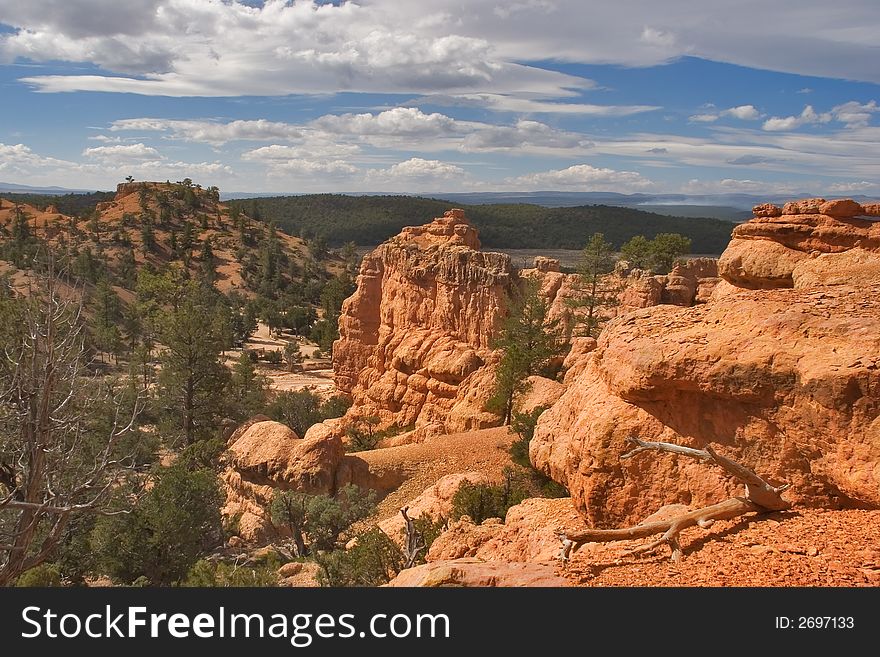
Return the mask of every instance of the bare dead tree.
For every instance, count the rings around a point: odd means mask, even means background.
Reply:
[[[661,534],[659,538],[627,553],[633,555],[652,551],[663,544],[670,545],[672,561],[681,562],[682,549],[678,539],[681,531],[694,525],[706,530],[718,520],[728,520],[750,512],[763,513],[790,509],[792,505],[780,496],[790,485],[774,487],[748,468],[719,454],[709,445],[704,451],[670,443],[645,441],[632,437],[628,440],[637,446],[619,458],[627,459],[645,451],[662,451],[690,457],[718,466],[731,475],[745,484],[745,496],[734,497],[719,503],[694,510],[667,520],[652,522],[619,529],[590,529],[574,532],[563,532],[561,536],[563,543],[559,557],[566,562],[572,553],[585,543],[638,539]]]
[[[400,512],[404,519],[405,523],[405,543],[403,547],[403,552],[405,559],[404,569],[413,567],[420,553],[425,550],[427,546],[423,534],[416,529],[414,521],[408,515],[408,507],[402,507]]]
[[[12,584],[21,573],[46,561],[59,544],[72,517],[84,513],[109,514],[108,499],[125,471],[131,468],[131,459],[119,454],[118,441],[132,431],[142,405],[137,398],[127,409],[120,395],[89,371],[90,358],[86,347],[81,293],[63,290],[51,266],[48,273],[29,295],[4,309],[16,313],[15,326],[6,325],[0,350],[0,527],[0,586]],[[95,428],[96,410],[110,404],[112,418],[108,427]]]

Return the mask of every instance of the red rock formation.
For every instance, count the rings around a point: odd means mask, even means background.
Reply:
[[[855,505],[880,507],[880,300],[879,225],[860,219],[817,214],[826,201],[813,200],[788,204],[780,217],[771,212],[738,227],[718,265],[724,278],[707,303],[686,309],[663,305],[620,316],[607,325],[595,349],[566,364],[573,375],[561,400],[541,416],[529,454],[535,466],[569,488],[577,509],[593,527],[632,524],[667,503],[707,504],[736,492],[722,473],[666,455],[619,461],[630,435],[700,447],[710,443],[773,480],[793,484],[785,496],[799,503],[829,507]],[[838,214],[857,210],[842,202],[829,210]]]
[[[311,428],[306,437],[328,434],[341,435],[346,427],[365,417],[378,416],[383,426],[415,427],[393,442],[421,440],[425,435],[495,426],[499,417],[483,410],[494,384],[494,368],[498,355],[490,346],[504,311],[505,296],[516,280],[507,254],[481,252],[477,233],[460,210],[451,210],[427,225],[407,228],[363,258],[356,292],[344,302],[339,323],[340,339],[334,344],[333,363],[337,387],[353,397],[353,405],[341,423]],[[689,305],[708,296],[715,273],[715,260],[699,259],[677,266],[670,277],[621,277],[611,274],[615,288],[624,288],[624,305],[607,310],[611,315],[662,302]],[[548,320],[571,326],[572,300],[583,295],[578,275],[561,273],[558,260],[538,257],[534,268],[521,271],[522,279],[536,279],[549,305]],[[644,284],[650,289],[644,294],[639,291]]]
[[[334,344],[333,361],[337,387],[352,395],[354,403],[347,418],[376,415],[386,424],[420,427],[441,422],[449,432],[495,425],[499,419],[481,409],[492,385],[491,368],[486,367],[495,357],[489,345],[503,311],[505,294],[511,282],[511,259],[504,254],[480,252],[477,231],[470,225],[461,210],[452,210],[425,226],[407,228],[364,258],[355,294],[344,303],[340,320],[340,339]]]
[[[810,260],[858,249],[880,254],[880,223],[859,217],[868,213],[872,206],[864,207],[849,199],[826,201],[820,198],[786,203],[781,215],[775,216],[764,214],[761,206],[756,207],[756,218],[734,228],[732,241],[717,265],[722,277],[739,286],[753,289],[787,287],[793,287],[797,271],[802,267],[810,268]],[[823,267],[828,271],[834,267]]]
[[[446,561],[437,561],[404,570],[386,585],[390,587],[553,587],[570,586],[568,580],[556,574],[557,565],[537,563],[485,562],[474,559],[457,559]]]
[[[227,456],[227,467],[220,476],[228,497],[222,515],[238,518],[239,535],[247,541],[259,541],[270,536],[272,530],[265,516],[275,490],[293,490],[316,494],[332,494],[336,488],[336,471],[344,456],[341,440],[333,436],[301,439],[288,426],[272,421],[246,422],[245,430],[234,432]]]
[[[426,557],[428,562],[472,557],[487,561],[511,561],[515,562],[552,561],[560,552],[559,530],[578,528],[581,521],[569,498],[550,499],[542,498],[532,498],[510,508],[503,523],[496,519],[490,519],[478,526],[466,518],[454,523],[434,541]]]

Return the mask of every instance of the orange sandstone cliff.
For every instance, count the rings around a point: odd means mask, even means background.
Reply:
[[[466,219],[462,210],[451,210],[428,225],[407,228],[363,258],[356,293],[344,302],[339,323],[340,338],[333,346],[333,364],[337,387],[352,396],[354,404],[348,418],[378,416],[384,425],[420,428],[433,425],[439,433],[494,426],[498,418],[482,410],[491,386],[491,368],[485,367],[495,358],[490,344],[504,309],[504,298],[513,278],[510,258],[504,254],[481,252],[477,232]]]
[[[866,217],[878,215],[878,206],[863,207],[851,201],[811,200],[776,206],[757,206],[754,219],[735,228],[733,239],[717,265],[722,279],[706,303],[689,308],[661,305],[621,315],[606,326],[594,350],[583,350],[570,365],[567,389],[558,402],[541,416],[529,452],[535,466],[569,488],[575,507],[591,526],[613,526],[635,523],[665,504],[706,505],[738,492],[723,474],[702,464],[663,456],[619,460],[629,435],[699,447],[710,443],[776,482],[791,482],[788,498],[803,505],[880,508],[880,225]]]

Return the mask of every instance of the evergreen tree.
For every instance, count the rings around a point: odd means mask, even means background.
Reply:
[[[544,372],[554,357],[562,353],[565,343],[557,322],[547,322],[548,303],[540,294],[537,281],[528,278],[510,301],[509,313],[502,325],[494,346],[504,352],[496,371],[496,382],[493,394],[487,403],[487,410],[500,414],[505,424],[510,423],[516,397],[527,390],[526,377]]]
[[[120,281],[125,288],[130,290],[135,287],[137,278],[136,267],[136,261],[133,249],[125,249],[122,253],[119,266],[119,277]]]
[[[580,294],[571,300],[569,304],[575,311],[575,328],[579,325],[583,335],[597,337],[600,331],[602,322],[601,308],[616,305],[617,291],[606,282],[606,277],[614,268],[614,254],[612,245],[605,241],[602,233],[595,233],[583,250],[581,261],[578,268],[580,276],[579,287]]]
[[[110,354],[117,358],[122,348],[123,343],[119,326],[123,314],[121,301],[106,279],[102,279],[97,285],[93,293],[92,304],[93,315],[92,324],[92,336],[96,346],[101,352]]]
[[[202,271],[202,277],[206,284],[213,285],[216,279],[216,262],[212,247],[210,238],[206,238],[203,243],[200,256]]]
[[[215,306],[216,302],[212,295],[190,284],[178,306],[165,312],[160,319],[160,341],[166,347],[160,358],[162,367],[159,377],[159,401],[167,429],[172,433],[183,437],[187,445],[199,439],[214,437],[224,410],[224,398],[230,374],[219,358],[224,348],[226,327],[219,321]]]
[[[642,236],[636,236],[621,246],[621,255],[631,266],[652,271],[658,274],[666,274],[671,270],[676,260],[690,252],[692,240],[679,234],[673,233],[659,233],[653,240],[649,240]]]
[[[232,415],[238,419],[243,420],[263,412],[266,404],[268,385],[267,379],[258,373],[254,363],[246,352],[243,352],[234,365],[230,383],[230,399],[232,406]]]
[[[141,234],[143,253],[148,254],[154,252],[156,249],[156,243],[155,236],[152,225],[149,221],[144,221],[141,230]],[[144,218],[142,215],[142,222]]]
[[[294,372],[301,367],[304,359],[300,350],[299,343],[294,341],[290,341],[285,344],[283,352],[283,358],[290,372]]]

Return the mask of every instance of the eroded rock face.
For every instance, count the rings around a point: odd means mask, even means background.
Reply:
[[[475,559],[460,559],[432,562],[402,571],[385,586],[392,587],[558,587],[571,585],[566,579],[556,574],[557,566],[553,564],[537,563],[486,562]]]
[[[755,289],[794,287],[798,271],[814,269],[811,260],[854,250],[880,255],[880,223],[864,218],[873,212],[873,204],[864,207],[849,198],[827,201],[823,199],[807,199],[788,203],[778,214],[769,213],[765,206],[757,206],[755,218],[736,227],[733,232],[733,239],[718,263],[719,272],[722,277],[737,286]],[[808,285],[820,282],[810,275]],[[827,271],[833,268],[822,266]]]
[[[491,340],[504,309],[505,294],[511,284],[512,269],[508,255],[480,252],[478,235],[460,210],[451,210],[428,225],[407,228],[364,258],[355,294],[344,303],[340,320],[340,339],[334,344],[333,361],[337,387],[352,395],[354,403],[347,417],[378,415],[384,424],[419,427],[440,422],[451,432],[495,425],[497,416],[483,412],[482,405],[490,393],[481,388],[492,383],[485,375],[486,366],[494,362]]]
[[[270,536],[271,530],[266,513],[276,490],[292,490],[315,494],[333,494],[336,488],[336,472],[344,456],[342,441],[336,436],[321,436],[314,438],[300,439],[293,430],[282,424],[269,420],[246,423],[244,431],[234,433],[226,456],[227,466],[221,475],[227,498],[223,511],[224,517],[238,517],[239,535],[247,541],[260,541]]]
[[[663,305],[639,310],[613,320],[605,328],[594,351],[583,351],[568,364],[567,390],[559,401],[541,416],[530,449],[531,462],[570,490],[576,508],[591,526],[618,526],[634,523],[666,504],[704,505],[740,491],[721,472],[691,460],[647,453],[622,462],[629,435],[699,447],[712,443],[721,452],[748,465],[776,483],[792,483],[785,497],[803,505],[880,507],[880,281],[874,237],[878,226],[865,220],[817,214],[819,209],[844,214],[857,211],[846,203],[829,209],[824,200],[809,200],[787,206],[778,213],[763,206],[760,217],[738,227],[719,264],[724,281],[718,284],[707,303],[685,308]]]
[[[425,558],[430,562],[471,557],[486,561],[507,561],[520,562],[551,561],[557,557],[560,550],[559,531],[578,528],[582,522],[573,506],[570,498],[549,499],[543,498],[530,498],[509,509],[503,523],[494,518],[477,525],[465,518],[451,524],[449,529],[436,538]]]

